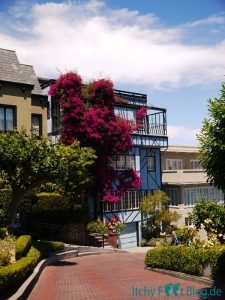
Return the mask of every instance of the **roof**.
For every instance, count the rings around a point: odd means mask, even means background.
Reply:
[[[23,84],[34,86],[32,93],[33,94],[43,95],[40,85],[37,79],[37,77],[33,68],[33,66],[28,65],[20,64],[15,51],[0,48],[0,80],[14,83]]]
[[[33,67],[34,66],[22,64],[20,65],[22,69],[26,80],[30,83],[34,85],[34,90],[33,88],[32,94],[36,94],[41,95],[43,94],[38,80]]]
[[[186,146],[176,145],[173,145],[169,146],[167,150],[166,151],[166,152],[181,153],[195,153],[199,152],[200,148],[199,146]]]

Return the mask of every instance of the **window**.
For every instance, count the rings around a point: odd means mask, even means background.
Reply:
[[[124,170],[126,169],[126,165],[125,156],[121,155],[122,156],[118,156],[117,159],[116,165],[116,169],[120,170]]]
[[[183,167],[182,159],[166,159],[166,169],[169,170],[181,170]]]
[[[134,210],[139,209],[141,201],[143,200],[143,198],[149,194],[153,194],[151,190],[147,191],[145,190],[143,191],[126,191],[124,195],[121,196],[121,200],[117,202],[104,202],[103,204],[103,208],[105,212],[108,211],[115,211]]]
[[[35,135],[39,137],[42,136],[42,115],[34,114],[32,114],[32,131]]]
[[[203,187],[201,188],[187,188],[183,190],[184,204],[186,206],[191,206],[195,204],[196,200],[202,197],[203,197],[206,199],[214,199],[218,201],[223,201],[224,197],[222,191],[214,187]]]
[[[151,171],[155,171],[155,157],[153,156],[148,156],[147,158],[147,162],[148,170]]]
[[[15,107],[9,106],[0,106],[0,130],[4,131],[11,130],[15,127],[16,124],[15,119]]]
[[[125,156],[126,164],[126,169],[135,169],[135,156],[130,155],[126,155],[128,156]]]
[[[53,98],[51,100],[51,109],[52,125],[52,132],[58,132],[59,130],[60,123],[60,119],[61,111],[60,106],[57,100]]]
[[[178,193],[178,189],[174,188],[169,188],[164,190],[167,195],[169,196],[170,200],[170,205],[173,206],[178,206],[179,204]]]
[[[115,156],[112,158],[111,165],[114,169],[120,170],[131,169],[135,169],[135,156],[129,155],[121,155],[117,157]]]
[[[191,226],[193,225],[193,224],[190,217],[185,217],[185,226],[188,226],[186,227]]]
[[[202,169],[200,161],[196,159],[191,159],[193,160],[190,160],[191,169]]]

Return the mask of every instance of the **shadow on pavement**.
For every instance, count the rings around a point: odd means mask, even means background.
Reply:
[[[49,266],[72,266],[77,265],[77,263],[64,260],[60,260],[62,261],[59,261],[49,264]]]

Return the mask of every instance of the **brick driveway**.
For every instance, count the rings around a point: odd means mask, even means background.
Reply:
[[[199,299],[199,297],[188,296],[166,297],[163,290],[161,296],[158,295],[158,287],[162,285],[162,289],[167,284],[173,283],[174,284],[179,283],[184,290],[185,296],[188,285],[198,289],[207,287],[201,284],[172,277],[158,273],[149,271],[144,269],[144,253],[112,253],[106,254],[78,257],[59,262],[55,265],[47,266],[43,271],[39,279],[31,293],[28,300],[59,300],[63,299],[86,300],[96,299],[100,300],[113,299],[117,300],[146,299],[179,299],[186,300]],[[150,296],[150,289],[156,289],[153,297]],[[217,296],[218,299],[224,299]],[[147,289],[144,291],[144,286]]]

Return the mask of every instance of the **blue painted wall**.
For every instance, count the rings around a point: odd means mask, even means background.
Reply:
[[[160,157],[160,149],[142,148],[140,148],[140,175],[143,182],[141,188],[143,190],[148,190],[157,189],[161,188],[161,176]],[[155,171],[150,171],[148,170],[147,161],[147,157],[149,156],[154,156],[155,158]]]

